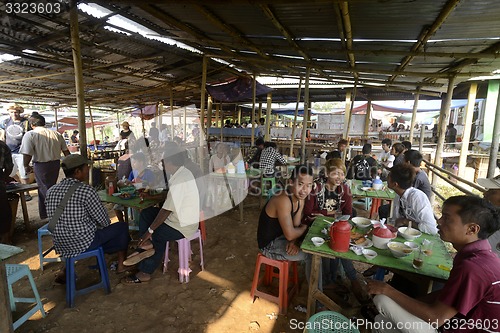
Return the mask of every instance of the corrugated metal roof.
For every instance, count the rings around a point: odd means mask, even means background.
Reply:
[[[334,83],[357,83],[359,96],[366,99],[410,98],[418,87],[423,94],[436,98],[445,91],[448,75],[457,75],[457,84],[471,77],[486,74],[500,68],[500,0],[465,1],[451,0],[392,0],[380,1],[366,0],[340,1],[313,0],[309,1],[265,0],[199,0],[179,1],[129,0],[125,1],[95,1],[113,13],[102,18],[95,18],[83,12],[79,13],[80,39],[83,60],[86,101],[91,104],[115,107],[158,101],[169,102],[171,88],[176,104],[199,103],[202,71],[202,55],[146,38],[130,31],[114,32],[104,29],[108,17],[121,15],[152,30],[154,35],[171,38],[195,48],[212,58],[218,57],[228,62],[230,67],[209,58],[207,82],[222,82],[239,75],[280,75],[288,77],[304,76],[309,65],[312,77]],[[3,6],[0,21],[0,52],[13,54],[21,58],[0,63],[0,99],[24,99],[74,105],[76,101],[74,84],[68,6],[64,1],[63,12],[56,14],[7,14]],[[311,91],[311,101],[345,99],[345,90],[329,89]],[[280,89],[273,93],[273,100],[288,101],[296,99],[294,90]],[[240,73],[231,67],[245,71]],[[33,50],[35,54],[22,51]]]

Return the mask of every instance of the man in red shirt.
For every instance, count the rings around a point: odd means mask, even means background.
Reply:
[[[500,228],[500,212],[486,200],[479,197],[457,196],[448,198],[443,204],[442,216],[438,221],[440,237],[445,241],[451,242],[458,251],[448,280],[442,289],[426,297],[426,301],[416,300],[398,291],[389,285],[379,281],[371,281],[368,286],[370,294],[375,294],[374,302],[380,313],[375,319],[377,332],[436,332],[439,326],[443,332],[500,332],[500,260],[492,251],[487,238]]]

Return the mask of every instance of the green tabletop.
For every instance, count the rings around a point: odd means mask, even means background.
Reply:
[[[395,197],[395,192],[387,187],[387,183],[385,181],[383,190],[373,190],[365,191],[361,189],[363,186],[361,180],[352,180],[351,191],[353,197],[363,197],[376,198],[388,200],[393,200]]]
[[[423,269],[418,270],[413,268],[412,263],[412,254],[406,257],[400,258],[395,258],[388,249],[381,250],[372,246],[370,249],[376,251],[378,255],[373,260],[368,260],[362,255],[357,255],[351,250],[344,253],[336,252],[330,249],[328,240],[322,245],[317,247],[312,243],[311,238],[315,236],[325,238],[329,237],[321,232],[322,228],[327,228],[330,224],[326,221],[333,221],[333,218],[319,217],[315,219],[309,230],[301,246],[301,248],[304,252],[332,258],[338,257],[371,264],[426,276],[437,279],[447,280],[450,272],[437,266],[452,268],[453,261],[442,240],[437,236],[432,236],[427,234],[423,234],[413,242],[421,245],[425,238],[434,242],[433,250],[433,254],[425,258]],[[392,241],[402,242],[407,241],[403,238],[399,236]]]
[[[124,199],[110,195],[109,196],[105,190],[99,190],[98,193],[99,197],[102,202],[107,202],[116,204],[140,210],[153,206],[159,202],[163,201],[163,198],[146,199],[142,201],[139,196],[129,199]]]

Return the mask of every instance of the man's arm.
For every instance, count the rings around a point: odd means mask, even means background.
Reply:
[[[275,214],[268,214],[271,216],[277,216],[285,238],[289,241],[293,241],[300,237],[305,231],[307,227],[306,225],[301,225],[295,226],[291,214],[292,204],[285,193],[280,195],[273,198],[266,208],[266,212],[268,208],[277,213]],[[300,217],[299,220],[300,223]]]
[[[32,169],[33,168],[29,165],[32,159],[32,156],[27,154],[23,154],[23,163],[26,173],[31,173]]]
[[[372,280],[368,282],[368,290],[370,294],[382,294],[388,296],[404,309],[419,318],[431,323],[436,321],[440,327],[443,324],[459,312],[454,308],[439,301],[428,304],[407,296],[386,283],[379,281]]]
[[[150,226],[146,232],[140,239],[137,247],[141,247],[144,243],[150,239],[151,239],[153,233],[150,232],[150,230],[154,232],[168,217],[171,213],[171,212],[172,211],[161,208],[153,222]]]

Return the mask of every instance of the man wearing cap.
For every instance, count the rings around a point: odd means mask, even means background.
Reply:
[[[492,204],[498,208],[500,208],[500,175],[494,178],[481,178],[477,179],[477,183],[487,189],[487,191],[483,193],[483,197],[487,200],[491,202]],[[489,237],[488,240],[491,246],[493,251],[500,257],[500,230]]]
[[[133,132],[130,130],[130,126],[128,122],[126,121],[124,121],[121,125],[123,129],[122,130],[120,133],[120,139],[128,139],[132,134],[132,138],[134,136]]]
[[[58,132],[45,128],[45,118],[38,114],[32,114],[29,120],[33,130],[26,133],[22,139],[21,146],[19,151],[23,155],[23,163],[26,173],[34,172],[36,181],[38,185],[38,203],[40,218],[43,220],[47,218],[47,214],[45,204],[46,193],[49,188],[56,184],[59,173],[61,150],[65,156],[70,154],[63,136]],[[29,166],[31,161],[33,161],[33,167]]]
[[[5,141],[7,145],[11,150],[14,166],[10,176],[13,177],[17,174],[19,174],[19,181],[24,184],[27,184],[29,179],[28,175],[25,171],[23,161],[23,156],[19,151],[24,134],[28,131],[28,119],[21,116],[24,111],[23,107],[17,104],[13,104],[8,107],[10,118],[5,119],[0,126],[5,130]],[[27,192],[26,196],[26,200],[31,200],[31,196]]]
[[[111,224],[107,211],[101,202],[95,189],[87,184],[89,177],[89,167],[90,161],[80,155],[75,154],[64,157],[61,165],[66,177],[59,183],[53,186],[48,190],[46,200],[47,212],[50,222],[57,207],[74,183],[81,183],[68,200],[54,228],[53,235],[55,249],[62,257],[73,257],[85,251],[95,249],[102,246],[105,253],[118,253],[117,273],[125,271],[123,264],[128,246],[129,241],[128,226],[124,221]]]

